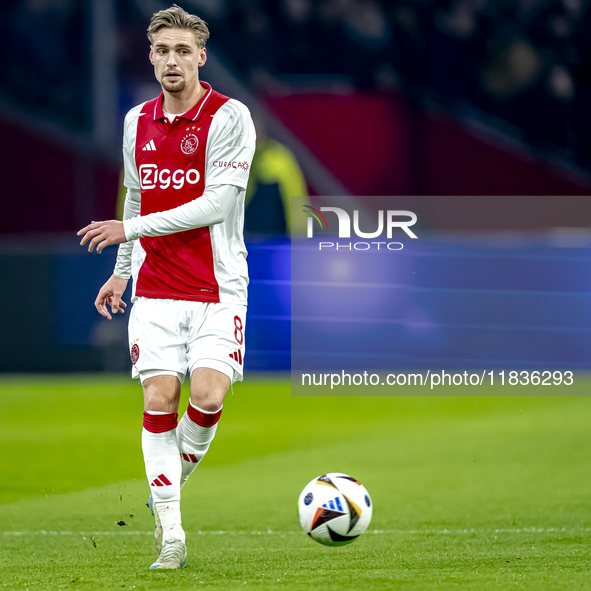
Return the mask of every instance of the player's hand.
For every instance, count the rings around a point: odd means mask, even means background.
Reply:
[[[101,288],[95,301],[95,306],[98,312],[103,316],[111,321],[112,317],[107,308],[107,303],[110,307],[113,314],[119,313],[124,313],[124,309],[127,305],[121,298],[126,288],[128,280],[112,275],[106,283]]]
[[[96,245],[96,253],[100,253],[106,246],[123,243],[127,241],[125,235],[123,222],[115,220],[109,220],[111,221],[93,222],[80,230],[76,235],[83,236],[80,244],[84,245],[90,240],[87,251],[92,252]]]

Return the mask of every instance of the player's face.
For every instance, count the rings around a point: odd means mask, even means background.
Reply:
[[[164,29],[155,34],[150,53],[150,59],[155,69],[155,76],[165,90],[171,93],[181,93],[186,90],[191,93],[199,83],[198,68],[204,64],[206,59],[206,50],[197,46],[193,32],[185,29]]]

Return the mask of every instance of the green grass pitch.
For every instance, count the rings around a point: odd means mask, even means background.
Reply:
[[[125,377],[91,376],[0,379],[0,589],[289,589],[552,590],[591,589],[591,404],[589,376],[577,376],[575,386],[552,389],[557,396],[533,396],[541,390],[526,388],[509,391],[523,396],[491,396],[508,390],[485,388],[439,388],[437,397],[291,397],[288,379],[249,376],[228,395],[218,434],[210,451],[183,491],[183,521],[187,533],[188,567],[178,571],[149,571],[156,556],[153,544],[153,520],[145,504],[150,490],[144,476],[140,444],[142,401],[140,386]],[[368,532],[348,547],[325,548],[301,533],[295,504],[300,491],[311,478],[330,470],[350,473],[366,485],[374,501],[374,516]]]

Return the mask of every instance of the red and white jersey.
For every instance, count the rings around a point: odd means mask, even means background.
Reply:
[[[245,246],[243,241],[244,199],[250,167],[255,148],[255,131],[249,111],[242,103],[213,91],[208,84],[201,82],[206,91],[203,97],[191,110],[169,122],[162,110],[163,95],[133,108],[126,116],[123,147],[125,174],[124,184],[128,189],[126,211],[134,211],[138,195],[141,218],[125,220],[126,237],[136,239],[131,253],[127,242],[119,251],[116,270],[130,267],[127,258],[131,257],[131,271],[134,281],[134,296],[182,300],[246,304],[248,277]],[[222,195],[232,185],[231,201],[224,206],[222,219],[212,223],[209,217],[193,210],[189,230],[170,232],[168,222],[186,214],[190,201],[202,207],[211,201],[215,204],[216,192]],[[197,200],[207,191],[202,204]]]

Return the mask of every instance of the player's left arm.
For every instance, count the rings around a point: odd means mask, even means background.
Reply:
[[[123,243],[127,241],[124,230],[123,222],[116,220],[107,220],[109,221],[93,222],[85,227],[78,231],[77,236],[83,236],[80,244],[83,245],[89,242],[88,251],[92,252],[96,246],[97,253],[100,253],[106,246]]]
[[[86,234],[80,244],[84,244],[90,240],[89,252],[96,246],[98,253],[106,246],[149,236],[160,236],[202,227],[218,224],[224,221],[242,191],[246,189],[250,167],[255,148],[255,133],[253,123],[247,108],[237,101],[230,101],[214,117],[208,138],[206,154],[205,189],[203,195],[181,206],[165,211],[127,219],[123,223],[114,221],[95,222],[79,231],[79,235]],[[229,166],[215,166],[218,162],[233,163]]]
[[[176,208],[124,221],[125,234],[128,240],[149,236],[159,236],[222,223],[236,204],[239,198],[243,197],[248,181],[248,177],[256,143],[254,124],[246,106],[235,100],[231,99],[214,114],[208,136],[205,157],[205,189],[203,195]]]
[[[240,193],[240,188],[233,185],[223,184],[207,187],[202,195],[194,200],[170,210],[133,218],[124,221],[124,230],[127,240],[134,240],[140,237],[161,236],[207,226],[211,226],[223,222],[234,205]]]
[[[121,222],[116,220],[93,222],[79,231],[77,235],[84,235],[81,245],[89,242],[88,249],[91,253],[95,247],[99,254],[106,246],[123,243],[147,236],[161,236],[220,223],[224,220],[238,197],[240,188],[233,185],[225,184],[208,187],[200,197],[173,209],[144,216],[135,216]]]

